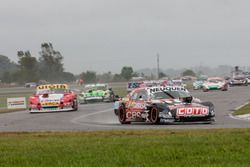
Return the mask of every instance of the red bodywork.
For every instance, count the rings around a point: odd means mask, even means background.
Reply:
[[[62,111],[67,111],[76,110],[78,109],[77,100],[77,95],[73,92],[69,90],[67,85],[65,84],[53,84],[49,85],[42,85],[38,87],[37,88],[37,92],[33,95],[29,97],[29,108],[30,112],[43,112]]]

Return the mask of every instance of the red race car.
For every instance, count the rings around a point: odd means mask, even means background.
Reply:
[[[156,87],[152,87],[138,88],[129,93],[127,96],[119,101],[116,101],[114,105],[114,111],[118,118],[121,124],[126,124],[132,122],[150,122],[154,124],[161,123],[168,123],[188,121],[195,121],[208,122],[210,123],[214,121],[215,114],[214,105],[210,102],[202,102],[198,99],[191,96],[187,90],[183,87],[175,86],[158,86]]]
[[[68,85],[64,84],[49,84],[45,85],[41,85],[37,87],[37,90],[35,94],[30,97],[29,98],[29,109],[30,113],[44,112],[65,111],[76,111],[78,110],[78,106],[77,95],[68,88]]]

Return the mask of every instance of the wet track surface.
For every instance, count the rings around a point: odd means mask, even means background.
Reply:
[[[103,103],[95,104],[79,105],[79,111],[71,112],[43,113],[30,114],[29,112],[25,111],[6,113],[0,114],[0,132],[7,131],[65,131],[96,130],[126,129],[175,129],[210,128],[250,128],[250,121],[239,120],[231,118],[229,115],[235,108],[243,104],[250,99],[250,85],[246,87],[233,87],[229,89],[230,90],[225,92],[217,91],[203,92],[199,90],[195,91],[192,91],[192,95],[199,98],[203,101],[210,101],[214,103],[216,111],[216,122],[212,124],[182,123],[167,125],[153,125],[145,123],[133,123],[130,125],[121,125],[116,117],[113,112],[113,103]]]

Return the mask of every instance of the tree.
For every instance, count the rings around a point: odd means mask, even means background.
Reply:
[[[5,72],[9,72],[8,75],[10,75],[10,73],[15,72],[17,69],[17,65],[15,63],[11,62],[9,58],[3,55],[0,55],[0,79],[2,78]],[[3,80],[4,82],[4,79]]]
[[[15,75],[18,82],[22,83],[27,82],[34,82],[38,81],[38,76],[37,74],[38,70],[38,66],[37,68],[38,63],[36,58],[31,56],[31,53],[28,51],[24,52],[22,51],[18,51],[17,54],[19,59],[18,64],[18,70]]]
[[[61,78],[62,81],[65,82],[71,82],[76,80],[76,79],[74,75],[75,74],[73,74],[69,72],[63,72]]]
[[[121,82],[125,80],[120,74],[115,74],[113,77],[112,81],[115,82]]]
[[[84,80],[85,83],[95,83],[96,81],[96,72],[92,71],[85,71],[87,72],[82,72],[80,75],[80,79]]]
[[[132,78],[133,74],[133,68],[132,67],[124,66],[121,71],[121,74],[120,74],[123,78],[127,80],[127,81]]]
[[[6,71],[3,73],[2,80],[4,83],[10,83],[14,80],[12,80],[12,76],[10,72],[8,71]]]
[[[185,70],[182,74],[182,76],[196,76],[196,75],[192,70],[189,69]]]
[[[106,72],[108,73],[104,73],[100,75],[97,75],[97,78],[98,82],[106,82],[107,83],[111,81],[113,76],[112,77],[112,73],[110,72]]]
[[[55,51],[51,43],[45,43],[41,44],[41,51],[39,52],[41,56],[40,56],[39,60],[40,64],[40,72],[43,80],[44,79],[50,81],[55,81],[60,79],[63,74],[64,70],[62,60],[63,62],[63,57],[59,51]]]

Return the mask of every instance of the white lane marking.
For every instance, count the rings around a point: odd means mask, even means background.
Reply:
[[[249,104],[249,102],[247,102],[239,106],[234,109],[235,111],[240,109]]]
[[[78,121],[80,120],[88,117],[93,115],[97,115],[98,114],[107,112],[112,111],[113,108],[109,108],[109,109],[104,110],[91,113],[87,114],[84,114],[71,120],[72,123],[82,125],[89,125],[93,126],[94,124],[85,123]]]
[[[229,117],[234,119],[239,120],[249,121],[250,119],[250,114],[240,115],[236,116],[238,115],[234,116],[233,114],[234,112],[249,104],[249,102],[247,102],[235,108],[234,111],[229,114]]]
[[[245,114],[245,116],[243,115],[239,116],[235,116],[234,117],[233,112],[229,114],[229,117],[233,119],[244,121],[249,121],[250,119],[250,114]]]

